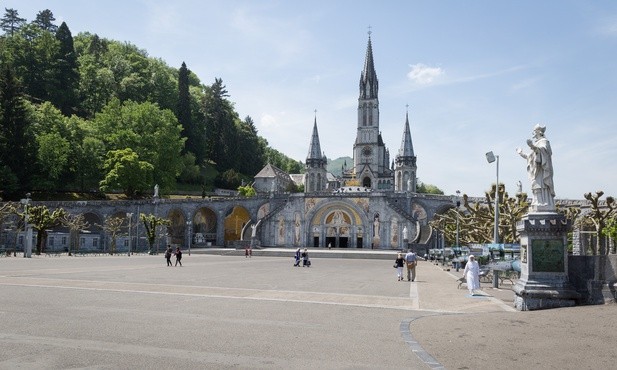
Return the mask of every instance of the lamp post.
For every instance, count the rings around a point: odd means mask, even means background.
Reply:
[[[499,155],[494,155],[492,151],[486,153],[487,162],[491,163],[496,161],[496,184],[494,206],[495,219],[494,222],[494,236],[493,241],[494,245],[498,245],[499,241],[498,229],[499,219],[499,206],[498,202],[499,198]],[[494,271],[493,276],[493,287],[498,289],[498,281],[499,275],[498,271]]]
[[[458,273],[460,266],[460,253],[459,232],[459,218],[460,196],[460,190],[457,190],[456,193],[456,247],[459,253],[459,254],[456,258],[456,270]]]
[[[131,233],[132,219],[133,213],[126,213],[126,217],[127,217],[129,221],[128,230],[128,245],[127,256],[131,257],[130,256],[131,252]]]
[[[192,223],[189,219],[189,221],[186,221],[187,229],[188,250],[188,254],[190,257],[190,250],[192,242],[192,236],[191,227]]]
[[[31,199],[31,193],[27,193],[25,198],[20,201],[24,206],[24,231],[25,235],[24,250],[24,258],[31,258],[32,248],[32,230],[28,224],[29,218],[28,209]]]

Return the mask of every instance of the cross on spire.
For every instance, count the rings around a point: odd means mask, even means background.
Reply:
[[[368,29],[368,33],[369,37],[370,37],[372,33],[371,28],[372,28],[369,24]]]

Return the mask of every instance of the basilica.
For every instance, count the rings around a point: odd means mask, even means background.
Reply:
[[[360,76],[357,118],[356,138],[353,144],[353,164],[342,167],[342,175],[337,177],[327,171],[327,160],[321,148],[316,117],[309,142],[304,175],[289,174],[269,164],[255,176],[254,187],[259,194],[271,194],[270,207],[275,207],[275,212],[271,209],[261,217],[257,217],[259,224],[259,237],[261,244],[276,246],[302,246],[319,247],[400,249],[412,244],[428,248],[434,239],[428,222],[436,212],[442,212],[452,206],[452,200],[448,197],[417,194],[417,163],[413,147],[408,114],[404,121],[400,148],[392,161],[380,130],[379,97],[379,83],[375,69],[371,39],[369,34],[363,69]],[[285,190],[293,182],[304,186],[304,194],[285,194]],[[273,203],[281,196],[286,198],[280,206]]]

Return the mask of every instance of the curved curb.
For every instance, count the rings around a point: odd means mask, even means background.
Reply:
[[[410,318],[402,321],[400,325],[400,331],[402,336],[404,340],[408,345],[411,349],[414,354],[424,363],[432,369],[445,369],[445,367],[441,364],[438,361],[422,348],[422,346],[415,340],[411,334],[410,329],[410,323],[419,318]]]

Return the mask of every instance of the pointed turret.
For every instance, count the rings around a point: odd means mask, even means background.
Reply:
[[[314,125],[307,158],[305,166],[306,169],[304,182],[305,188],[305,192],[320,192],[326,190],[327,182],[327,172],[326,168],[327,164],[327,159],[325,155],[321,150],[316,121],[316,117],[315,115]]]
[[[395,160],[395,191],[404,191],[415,192],[417,183],[416,170],[417,172],[416,157],[413,148],[411,136],[409,120],[407,110],[401,146]]]
[[[320,160],[322,157],[319,138],[318,133],[316,121],[316,116],[315,118],[314,125],[308,153],[307,160],[316,159]]]
[[[408,111],[406,114],[406,119],[402,141],[401,146],[399,150],[398,157],[415,157],[414,153],[410,130],[408,115]]]

